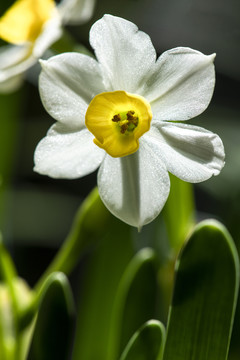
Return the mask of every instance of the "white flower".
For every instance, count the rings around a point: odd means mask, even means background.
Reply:
[[[16,89],[22,82],[24,72],[34,65],[37,61],[50,46],[62,36],[62,26],[66,24],[79,24],[87,20],[91,17],[95,0],[62,0],[57,6],[53,0],[17,0],[0,19],[0,37],[11,44],[0,47],[0,92],[10,92]]]
[[[224,164],[224,149],[221,139],[215,134],[200,127],[178,122],[189,119],[202,113],[209,104],[214,89],[215,77],[213,62],[215,55],[206,56],[192,49],[180,47],[165,52],[156,61],[156,54],[150,39],[147,34],[138,30],[134,24],[121,18],[106,15],[92,26],[90,33],[90,42],[95,52],[98,61],[83,54],[67,53],[56,56],[42,62],[42,69],[39,88],[42,101],[47,111],[57,121],[50,129],[47,135],[38,145],[35,152],[35,171],[56,178],[79,178],[92,172],[100,166],[98,173],[98,185],[100,197],[108,209],[116,216],[125,222],[138,228],[152,221],[159,213],[163,207],[169,194],[170,186],[168,171],[185,181],[195,183],[209,179],[213,175],[218,175]]]

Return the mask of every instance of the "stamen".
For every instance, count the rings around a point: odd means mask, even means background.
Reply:
[[[132,132],[138,125],[138,120],[139,122],[138,116],[134,116],[135,112],[135,111],[132,110],[128,111],[128,112],[120,114],[115,114],[112,119],[112,121],[118,123],[118,126],[119,124],[121,134],[125,134],[127,132],[125,131]]]
[[[116,116],[115,114],[112,120],[113,122],[117,122],[121,121],[121,117],[120,114],[116,114]]]
[[[128,125],[129,124],[125,123],[121,125],[120,124],[121,130],[120,132],[123,134],[125,134],[125,133],[128,129]]]
[[[132,116],[136,113],[133,111],[128,111],[127,114],[127,118],[128,120],[132,120],[136,118],[137,117]]]
[[[138,124],[138,117],[136,116],[132,116],[136,113],[133,111],[128,111],[127,116],[127,121],[128,119],[130,124],[131,123],[135,126],[139,125]]]

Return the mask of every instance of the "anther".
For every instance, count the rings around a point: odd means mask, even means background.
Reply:
[[[127,116],[127,120],[135,126],[139,125],[138,124],[138,117],[133,115],[136,113],[133,111],[128,111]]]
[[[112,120],[113,122],[117,122],[121,121],[121,117],[120,114],[117,114],[113,116]]]
[[[121,131],[120,131],[122,134],[126,134],[124,133],[126,132],[128,128],[128,124],[126,123],[120,126],[121,127]]]

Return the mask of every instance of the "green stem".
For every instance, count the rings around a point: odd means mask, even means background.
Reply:
[[[19,308],[18,303],[18,295],[16,292],[14,285],[14,281],[17,277],[17,274],[14,265],[10,256],[4,246],[1,237],[0,240],[0,272],[1,278],[3,283],[1,292],[4,298],[0,299],[1,303],[1,308],[0,312],[4,310],[4,314],[0,314],[2,319],[5,317],[7,322],[1,320],[1,329],[0,333],[1,339],[4,344],[3,348],[5,352],[6,359],[18,359],[16,348],[17,348],[20,340],[19,336],[18,325],[18,312]],[[9,349],[7,344],[11,338],[15,340],[9,344]]]
[[[14,360],[15,352],[15,333],[13,324],[13,320],[10,301],[8,288],[4,285],[0,285],[0,356],[1,360]]]
[[[14,284],[13,285],[14,280],[17,276],[17,274],[14,265],[10,256],[3,245],[2,238],[0,238],[0,270],[1,278],[3,279],[3,283],[5,283],[9,290],[10,296],[12,303],[12,304],[15,316],[16,315],[18,308],[17,295],[15,291]]]
[[[194,197],[193,188],[192,184],[183,181],[179,179],[172,175],[170,175],[171,183],[171,188],[169,197],[163,211],[163,214],[166,225],[170,245],[176,255],[189,234],[196,222],[195,219],[195,202]]]

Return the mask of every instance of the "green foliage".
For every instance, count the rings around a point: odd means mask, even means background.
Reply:
[[[95,190],[79,211],[67,241],[37,286],[37,292],[30,291],[17,274],[11,258],[2,242],[0,242],[0,273],[1,277],[0,292],[0,352],[2,360],[46,360],[56,358],[60,360],[68,360],[73,346],[73,360],[118,360],[219,360],[227,360],[239,285],[239,261],[233,241],[223,225],[213,220],[204,221],[198,225],[182,249],[175,265],[175,285],[168,320],[166,337],[164,327],[157,319],[161,311],[161,303],[159,299],[159,278],[162,268],[154,248],[143,248],[135,253],[131,228],[111,215],[104,209],[101,217],[102,205]],[[79,287],[80,299],[76,318],[71,289],[66,276],[61,272],[51,272],[50,269],[71,271],[76,264],[78,258],[87,249],[91,250],[85,257],[84,283]],[[98,232],[91,228],[91,215],[95,219]],[[74,325],[77,318],[76,334],[74,336]],[[73,254],[73,259],[68,257]]]
[[[74,308],[72,294],[67,278],[63,273],[53,273],[47,280],[44,285],[39,308],[34,332],[29,353],[27,359],[30,360],[51,360],[49,359],[67,360],[69,357],[73,335],[74,317]]]
[[[32,301],[34,295],[25,282],[25,281],[18,277],[15,267],[11,258],[1,239],[0,240],[0,360],[25,360],[25,356],[28,343],[29,329],[27,326],[21,327],[21,314],[29,305]]]
[[[120,279],[134,252],[131,240],[131,228],[110,215],[108,221],[104,234],[99,233],[98,240],[85,260],[84,265],[84,279],[83,284],[80,284],[78,289],[79,297],[79,302],[77,312],[77,327],[73,355],[73,359],[106,360],[106,355],[107,351],[113,305]]]
[[[120,359],[121,360],[157,360],[161,358],[165,337],[165,329],[163,325],[158,321],[154,320],[150,320],[141,327],[132,337],[126,347]]]
[[[197,226],[195,230],[183,249],[179,258],[176,264],[176,276],[175,285],[168,323],[166,344],[164,353],[163,360],[226,360],[227,356],[237,298],[239,279],[239,262],[236,250],[233,241],[225,228],[219,223],[215,221],[205,221]]]
[[[153,250],[148,248],[144,248],[137,253],[129,263],[120,281],[114,302],[110,332],[108,351],[106,359],[115,359],[123,349],[134,332],[144,323],[155,316],[155,312],[157,295],[157,284],[156,273],[157,271],[156,256]]]

